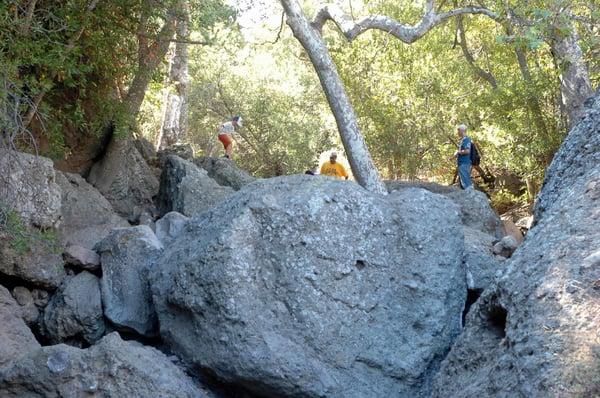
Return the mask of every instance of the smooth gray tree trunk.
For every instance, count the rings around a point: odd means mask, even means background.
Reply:
[[[355,113],[338,74],[337,69],[320,35],[310,24],[296,0],[280,0],[285,10],[287,17],[287,23],[292,30],[294,35],[307,52],[320,80],[328,102],[336,120],[337,126],[354,176],[360,185],[370,191],[386,195],[387,191],[372,160],[364,139],[359,129]]]
[[[156,145],[157,149],[162,149],[177,142],[185,135],[187,128],[187,95],[189,82],[188,59],[189,19],[189,6],[187,1],[183,1],[179,13],[176,36],[177,40],[174,46],[175,48],[170,64],[170,68],[167,83],[163,117]]]
[[[560,68],[560,88],[562,100],[562,104],[566,113],[569,130],[579,120],[584,109],[583,103],[593,95],[593,91],[590,80],[588,70],[584,62],[582,51],[579,45],[577,32],[572,25],[568,35],[558,36],[551,39],[551,47]]]

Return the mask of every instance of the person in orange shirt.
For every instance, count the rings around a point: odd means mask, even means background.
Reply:
[[[325,162],[322,166],[320,170],[320,174],[323,175],[331,176],[339,178],[343,178],[348,179],[348,175],[345,169],[341,164],[336,162],[337,156],[337,152],[333,152],[330,154],[330,158],[329,162]]]

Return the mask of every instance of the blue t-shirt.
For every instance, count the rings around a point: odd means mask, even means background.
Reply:
[[[471,148],[471,140],[468,136],[464,136],[466,137],[463,137],[460,143],[459,148],[460,150],[464,150],[468,149],[470,152]],[[470,154],[466,154],[464,155],[459,155],[457,158],[457,162],[459,165],[462,164],[471,164],[471,161]]]

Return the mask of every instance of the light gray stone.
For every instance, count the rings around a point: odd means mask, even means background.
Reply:
[[[182,159],[176,156],[170,155],[166,160],[161,177],[160,188],[158,199],[159,212],[163,215],[171,211],[176,211],[186,216],[190,217],[195,216],[209,209],[222,202],[226,198],[235,192],[232,188],[219,185],[213,179],[208,176],[206,171],[190,162]]]
[[[28,351],[36,349],[40,346],[31,331],[27,326],[22,318],[21,309],[8,290],[0,285],[0,369],[11,361],[26,355]]]
[[[61,242],[65,247],[72,245],[81,246],[88,249],[92,249],[94,245],[106,236],[112,228],[129,226],[128,222],[117,214],[110,203],[102,195],[97,189],[85,181],[81,176],[74,174],[57,172],[57,182],[61,189],[61,197],[63,221],[58,231]]]
[[[210,396],[204,389],[198,386],[186,375],[184,371],[169,361],[167,357],[156,349],[133,342],[123,341],[117,333],[110,333],[97,344],[87,349],[82,349],[61,344],[40,348],[31,352],[0,371],[0,390],[3,398],[41,397],[48,398],[77,397],[153,397],[168,398],[172,397],[191,398],[201,398]]]
[[[14,246],[15,237],[0,229],[0,273],[20,279],[28,284],[50,290],[55,290],[66,276],[66,274],[63,264],[63,259],[56,245],[51,242],[43,240],[39,238],[39,232],[28,228],[26,233],[31,235],[31,237],[18,237],[27,247]]]
[[[491,206],[488,198],[484,193],[474,189],[462,190],[454,186],[446,186],[434,183],[414,181],[386,181],[386,185],[389,192],[400,191],[416,187],[428,190],[428,191],[444,195],[454,201],[460,208],[462,221],[465,226],[485,233],[499,239],[504,236],[503,226],[498,215]]]
[[[5,206],[19,214],[24,224],[46,229],[58,226],[61,218],[60,190],[55,181],[55,174],[52,161],[46,158],[0,148],[0,205]]]
[[[35,305],[33,296],[30,290],[22,286],[16,286],[12,291],[12,295],[16,301],[19,305],[21,310],[21,315],[24,321],[29,325],[34,325],[37,321],[39,315],[39,311],[36,305]]]
[[[493,246],[496,238],[481,231],[466,227],[464,227],[465,245],[464,260],[467,272],[467,285],[469,289],[477,291],[483,291],[493,280],[496,273],[505,267],[505,263],[493,254]]]
[[[159,220],[156,223],[156,235],[163,245],[166,246],[170,244],[183,230],[185,226],[189,220],[189,218],[179,213],[175,212],[169,212]]]
[[[351,397],[418,396],[427,388],[424,384],[460,330],[461,316],[466,296],[465,271],[462,264],[463,238],[457,206],[445,197],[420,189],[411,189],[385,197],[372,194],[352,182],[298,175],[257,181],[245,187],[220,205],[191,220],[181,234],[167,248],[154,269],[152,286],[162,337],[169,347],[198,369],[204,369],[224,382],[262,396]]]
[[[152,209],[154,205],[153,197],[158,193],[159,183],[150,167],[136,148],[132,140],[113,138],[104,157],[93,166],[88,177],[88,182],[95,186],[110,203],[117,213],[132,222],[137,223],[140,213],[136,208]]]
[[[65,281],[51,299],[45,309],[43,320],[43,328],[44,334],[52,344],[67,342],[73,344],[85,343],[92,344],[101,338],[105,330],[101,299],[99,278],[89,273],[84,271]]]
[[[101,283],[102,300],[106,317],[119,328],[134,331],[144,336],[155,336],[157,328],[155,313],[147,277],[148,270],[152,267],[164,248],[148,225],[135,227],[114,229],[105,239],[98,243],[96,249],[101,257],[102,276]]]
[[[65,250],[63,254],[66,264],[82,269],[90,271],[97,271],[100,267],[100,258],[98,254],[94,251],[81,246],[75,245],[69,245]]]
[[[434,385],[433,397],[596,397],[600,391],[598,333],[600,322],[600,266],[591,266],[594,262],[589,260],[600,248],[600,97],[597,95],[586,115],[568,135],[551,163],[535,207],[535,224],[526,236],[524,242],[509,260],[505,271],[492,286],[485,291],[468,315],[464,331],[443,363]]]
[[[193,160],[194,164],[206,170],[209,177],[213,178],[219,185],[231,187],[235,190],[239,190],[244,186],[256,180],[257,179],[236,166],[235,162],[230,159],[224,158],[201,157]]]
[[[507,258],[511,256],[517,248],[519,244],[515,238],[511,235],[507,235],[494,245],[493,250],[494,254],[500,255]]]

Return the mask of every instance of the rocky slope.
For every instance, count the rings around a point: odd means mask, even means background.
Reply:
[[[484,396],[507,397],[591,397],[600,395],[600,352],[599,348],[600,302],[600,145],[600,96],[596,96],[586,116],[569,134],[551,164],[535,209],[535,225],[528,234],[523,245],[515,253],[499,280],[486,290],[468,316],[465,329],[445,361],[435,382],[434,397],[461,397]]]
[[[0,374],[0,396],[62,397],[75,396],[237,396],[328,397],[593,396],[598,394],[598,313],[600,186],[600,99],[596,99],[593,110],[570,134],[553,162],[536,209],[536,225],[511,258],[513,246],[484,195],[428,184],[388,183],[389,196],[372,195],[352,182],[305,175],[255,180],[224,159],[183,159],[168,151],[158,155],[163,174],[149,166],[133,144],[115,145],[94,168],[89,180],[55,171],[50,161],[15,152],[0,152],[0,233]],[[114,161],[127,159],[126,168]]]

